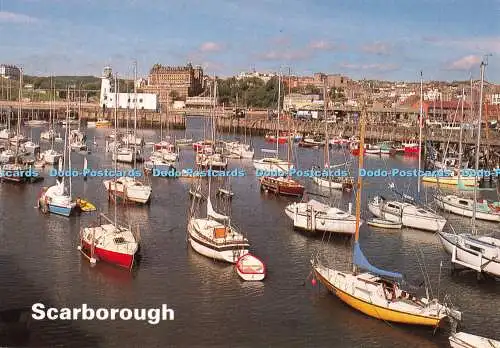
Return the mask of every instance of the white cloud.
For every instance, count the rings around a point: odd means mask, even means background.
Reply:
[[[340,66],[343,68],[355,70],[369,70],[382,72],[387,71],[393,71],[399,69],[400,67],[399,65],[390,63],[384,64],[375,63],[373,64],[360,64],[342,63]]]
[[[386,55],[390,54],[391,50],[391,45],[387,43],[380,42],[376,42],[372,44],[367,44],[361,47],[362,51],[366,52],[367,53],[379,55]]]
[[[469,70],[475,66],[479,66],[479,65],[481,61],[481,57],[477,55],[469,55],[461,58],[457,60],[451,62],[447,67],[448,70]]]
[[[37,18],[33,17],[23,14],[4,11],[0,11],[0,23],[10,23],[25,24],[34,23],[39,21]]]
[[[279,51],[275,50],[271,50],[259,56],[262,60],[277,61],[293,61],[302,60],[306,59],[310,57],[310,53],[306,50],[296,50],[292,51],[288,50]]]
[[[323,40],[319,40],[317,41],[313,41],[309,44],[309,48],[316,50],[331,50],[336,48],[336,46],[332,43],[328,41]]]
[[[201,44],[199,48],[200,52],[217,52],[223,49],[223,45],[218,43],[209,41],[210,42],[205,42],[202,44]]]

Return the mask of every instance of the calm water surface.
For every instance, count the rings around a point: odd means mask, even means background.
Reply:
[[[153,196],[150,206],[118,207],[119,218],[141,226],[142,260],[132,273],[101,263],[92,268],[76,249],[79,229],[95,219],[90,215],[67,218],[41,214],[34,206],[41,186],[52,185],[55,179],[47,175],[43,183],[21,186],[6,184],[0,185],[0,310],[29,309],[33,303],[40,302],[56,307],[80,306],[85,303],[93,307],[158,307],[165,303],[175,310],[175,320],[154,326],[144,322],[120,321],[31,322],[29,332],[21,330],[7,339],[0,329],[0,344],[32,346],[107,347],[161,347],[168,346],[191,347],[217,346],[252,347],[258,346],[319,347],[432,347],[447,346],[448,329],[444,328],[434,334],[432,329],[393,325],[370,318],[346,306],[322,287],[312,285],[309,277],[311,256],[318,252],[335,267],[349,267],[351,241],[336,237],[327,241],[295,232],[283,210],[292,200],[261,193],[251,160],[231,160],[229,168],[243,167],[249,175],[230,181],[235,195],[231,208],[233,220],[249,237],[252,251],[266,263],[269,275],[263,283],[254,284],[241,282],[232,266],[215,262],[195,253],[186,243],[186,225],[189,206],[188,189],[192,179],[152,178]],[[360,240],[366,255],[372,263],[382,268],[403,272],[412,283],[419,284],[424,280],[421,269],[424,264],[432,282],[433,296],[448,294],[463,313],[463,331],[499,339],[498,295],[500,286],[496,281],[477,282],[474,273],[466,272],[452,275],[448,257],[433,234],[409,229],[398,231],[381,230],[362,226]],[[87,198],[103,211],[113,213],[113,205],[109,205],[101,178],[91,178],[86,182],[79,178],[73,180],[73,195]],[[98,145],[88,157],[90,168],[113,168],[111,154],[104,152],[104,136],[110,131],[90,129],[88,133],[89,145],[95,135]],[[388,159],[366,156],[365,168],[416,168],[415,158],[400,157]],[[363,218],[369,218],[365,201],[375,194],[389,195],[387,178],[367,178],[363,196]],[[299,167],[306,168],[322,162],[322,150],[294,148]],[[415,194],[416,179],[396,178],[395,182],[401,192]],[[201,119],[189,119],[187,135],[199,139],[203,135]],[[180,168],[192,168],[194,159],[193,150],[187,148],[181,152]],[[347,210],[348,202],[354,202],[354,195],[334,192],[334,202]],[[455,229],[465,231],[470,222],[465,218],[449,216]],[[258,159],[261,155],[259,149],[273,147],[257,137],[252,137]],[[310,179],[302,179],[309,191],[328,195],[328,190],[322,191],[310,183]],[[498,226],[479,221],[480,231],[494,232]],[[157,141],[160,132],[143,130],[147,141]],[[75,152],[71,157],[75,167],[82,168],[83,156]],[[338,164],[345,159],[342,150],[333,150],[333,161]],[[423,186],[421,198],[431,197],[434,186]],[[175,136],[184,138],[185,132],[170,132]]]

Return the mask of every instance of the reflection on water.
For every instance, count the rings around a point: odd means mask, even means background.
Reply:
[[[283,212],[292,199],[261,193],[251,160],[231,160],[229,170],[242,167],[248,175],[231,179],[231,188],[235,194],[231,203],[232,219],[250,240],[252,250],[266,265],[269,274],[263,283],[242,283],[232,265],[215,262],[194,252],[186,242],[186,223],[189,206],[188,189],[193,179],[150,178],[153,189],[151,205],[142,206],[118,206],[117,220],[141,227],[141,262],[132,273],[101,263],[93,267],[77,250],[79,228],[95,220],[95,214],[69,218],[41,214],[34,206],[40,187],[53,185],[54,178],[48,177],[49,168],[44,169],[45,182],[23,186],[0,184],[0,293],[0,310],[23,306],[28,308],[40,298],[57,306],[86,303],[96,306],[117,307],[132,306],[157,307],[164,303],[175,309],[176,321],[154,327],[137,322],[76,322],[73,327],[39,324],[33,328],[33,335],[52,345],[63,342],[75,346],[158,346],[159,341],[178,346],[232,346],[298,346],[359,346],[382,347],[398,345],[429,347],[446,345],[448,331],[442,330],[433,335],[432,330],[387,324],[367,317],[351,309],[319,286],[312,287],[310,280],[310,259],[319,253],[331,266],[350,269],[352,244],[350,239],[336,236],[312,236],[292,230],[292,222]],[[463,312],[463,329],[472,333],[491,337],[500,323],[494,301],[500,290],[499,282],[477,282],[474,274],[461,273],[452,275],[449,260],[434,234],[410,229],[390,230],[372,228],[364,224],[360,232],[360,242],[367,258],[380,268],[403,272],[410,283],[418,286],[423,281],[422,268],[430,276],[433,296],[449,294]],[[391,195],[387,187],[393,181],[401,192],[416,196],[416,178],[373,177],[365,179],[362,218],[367,219],[366,201],[375,194]],[[114,205],[108,202],[101,178],[73,178],[72,187],[74,195],[87,198],[110,217],[114,216]],[[104,136],[112,130],[92,129],[87,131],[89,142],[95,138],[98,144],[87,157],[90,168],[113,168],[111,154],[104,152]],[[416,157],[384,158],[367,156],[365,168],[416,168]],[[323,151],[293,147],[300,167],[306,169],[323,164]],[[333,191],[332,202],[345,210],[354,201],[354,194]],[[198,139],[203,135],[203,120],[188,118],[188,136]],[[193,168],[194,154],[191,148],[182,149],[178,168]],[[467,230],[470,219],[446,215],[456,229]],[[258,158],[263,157],[260,148],[273,148],[263,138],[251,137]],[[319,188],[307,178],[298,178],[310,192],[328,195],[329,191]],[[436,186],[422,185],[421,200],[431,202]],[[140,130],[146,141],[158,141],[160,131]],[[345,162],[345,150],[333,149],[332,163]],[[83,166],[83,155],[72,153],[72,164],[79,169]],[[498,225],[477,221],[480,231],[497,229]],[[479,192],[480,197],[497,198],[493,191]],[[185,137],[184,131],[173,131],[172,136]],[[424,295],[425,289],[421,286],[417,291]],[[286,145],[279,152],[285,157]],[[352,158],[352,165],[357,166],[357,158]]]

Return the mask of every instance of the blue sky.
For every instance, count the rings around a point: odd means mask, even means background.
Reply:
[[[291,67],[293,73],[307,75],[319,71],[345,74],[354,78],[376,78],[392,80],[419,80],[419,71],[423,70],[425,79],[467,79],[470,73],[478,77],[480,58],[487,53],[491,53],[486,78],[493,82],[500,83],[500,0],[301,0],[252,0],[187,0],[183,1],[155,0],[0,0],[0,62],[22,65],[28,74],[83,74],[100,75],[103,65],[110,65],[121,75],[132,75],[132,59],[138,59],[140,75],[145,75],[154,63],[169,65],[183,65],[189,61],[203,66],[206,72],[226,76],[253,69],[260,71],[275,71],[282,67]]]

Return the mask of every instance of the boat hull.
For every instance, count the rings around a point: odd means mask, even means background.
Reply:
[[[327,232],[348,235],[352,235],[355,233],[356,223],[354,219],[350,220],[318,217],[313,213],[309,220],[308,219],[307,213],[304,213],[296,211],[292,208],[285,208],[285,213],[293,222],[294,228],[313,233],[320,233]],[[360,221],[360,225],[362,225],[362,221]],[[310,225],[308,227],[308,220]]]
[[[451,233],[439,232],[439,238],[441,243],[446,252],[452,256],[452,262],[462,265],[480,272],[488,273],[497,277],[500,277],[500,258],[491,259],[483,256],[477,251],[466,248],[463,244],[458,242],[458,238],[462,238]]]
[[[272,192],[279,195],[299,197],[303,195],[305,189],[303,185],[298,184],[290,185],[281,184],[277,181],[268,180],[264,177],[261,181],[261,190]]]
[[[195,232],[193,233],[190,232],[189,241],[191,246],[194,250],[200,254],[209,258],[235,264],[240,257],[248,253],[248,244],[240,248],[236,248],[235,246],[227,246],[217,247],[197,237]],[[188,226],[188,230],[193,227]]]
[[[49,212],[53,214],[60,215],[67,217],[71,216],[74,210],[72,206],[68,207],[64,206],[60,206],[51,204],[48,204],[48,208]]]
[[[442,198],[435,197],[435,201],[437,206],[442,209],[450,212],[454,214],[466,217],[473,217],[473,210],[458,206],[447,201]],[[487,221],[500,222],[500,214],[484,213],[486,212],[478,211],[476,209],[476,214],[475,218],[478,219]]]
[[[94,250],[94,257],[96,257],[100,260],[105,262],[129,269],[133,266],[134,260],[134,255],[130,254],[126,254],[108,250],[96,246]],[[81,241],[83,251],[90,256],[91,252],[91,245],[83,239]]]
[[[357,298],[335,286],[330,282],[315,268],[313,268],[314,274],[327,289],[338,297],[342,301],[351,307],[371,317],[381,320],[398,323],[407,324],[427,326],[431,326],[435,327],[439,325],[442,319],[438,318],[424,316],[401,312],[376,305]]]

